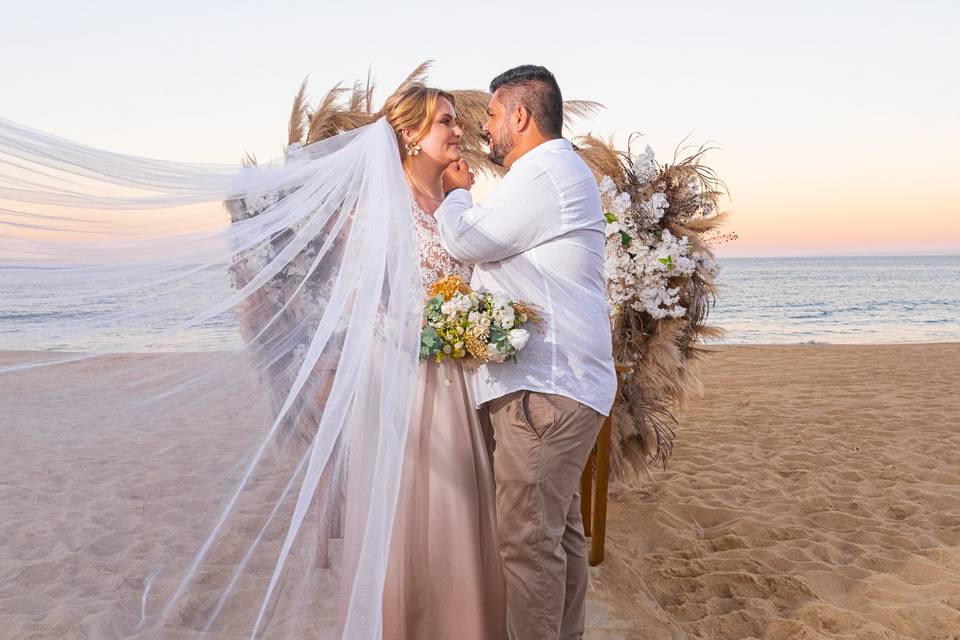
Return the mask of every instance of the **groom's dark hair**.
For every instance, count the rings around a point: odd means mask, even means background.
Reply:
[[[511,111],[520,103],[528,109],[541,132],[546,136],[561,137],[563,124],[563,101],[561,91],[553,74],[543,66],[521,65],[498,75],[490,83],[490,94],[505,88],[503,104]]]

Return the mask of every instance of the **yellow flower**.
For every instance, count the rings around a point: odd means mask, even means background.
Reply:
[[[451,275],[435,282],[430,288],[428,292],[428,297],[433,297],[437,295],[443,295],[444,301],[448,301],[458,292],[466,295],[472,292],[470,288],[459,276]]]
[[[486,362],[489,358],[489,353],[487,349],[486,342],[480,340],[468,333],[465,337],[463,341],[467,351],[473,357],[482,362]]]

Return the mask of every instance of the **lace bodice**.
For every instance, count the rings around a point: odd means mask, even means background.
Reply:
[[[472,273],[472,267],[457,260],[445,251],[441,246],[437,224],[433,215],[426,212],[414,200],[412,205],[420,256],[421,271],[424,290],[437,280],[450,275],[457,275],[469,283]]]

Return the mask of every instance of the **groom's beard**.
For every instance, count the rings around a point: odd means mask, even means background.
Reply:
[[[494,164],[502,167],[506,157],[512,150],[514,146],[510,138],[509,132],[502,131],[498,131],[496,139],[492,133],[488,135],[488,147],[489,145],[488,159]]]

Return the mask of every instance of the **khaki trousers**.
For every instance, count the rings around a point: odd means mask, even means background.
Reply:
[[[604,419],[596,410],[567,397],[530,391],[519,391],[486,403],[480,413],[494,433],[494,470],[496,489],[498,537],[506,582],[508,635],[511,640],[578,640],[584,634],[585,600],[588,573],[587,550],[580,513],[579,483],[582,471]]]

